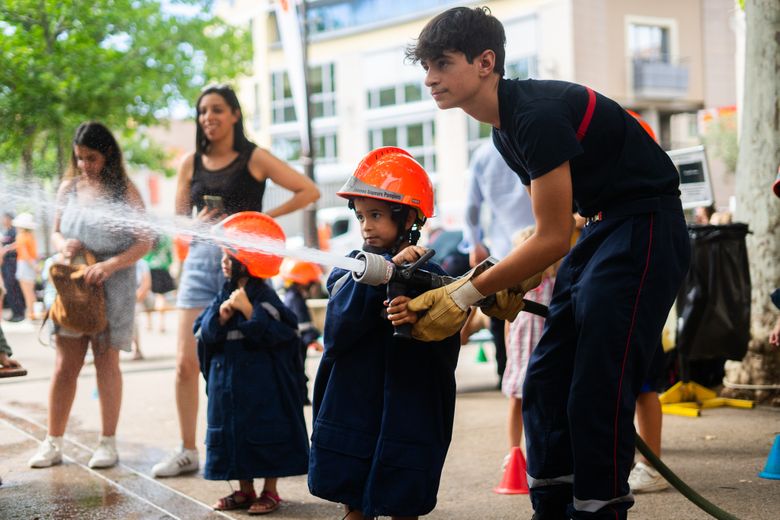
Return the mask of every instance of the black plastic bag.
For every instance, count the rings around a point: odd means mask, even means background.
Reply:
[[[690,225],[688,229],[692,248],[691,264],[677,298],[677,347],[681,356],[689,361],[715,359],[741,360],[745,355],[750,336],[751,285],[745,237],[748,232],[747,224],[731,224],[727,225]]]

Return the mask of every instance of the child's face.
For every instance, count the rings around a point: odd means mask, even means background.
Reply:
[[[230,257],[227,253],[223,251],[221,262],[221,267],[223,274],[226,278],[230,278],[232,273],[231,271],[232,267],[232,262]]]
[[[445,51],[442,55],[436,58],[422,61],[422,66],[426,72],[425,85],[430,88],[432,97],[440,109],[445,109],[465,106],[481,87],[481,78],[486,75],[481,72],[484,68],[484,62],[479,55],[470,64],[463,52]],[[492,73],[492,65],[489,72]]]
[[[366,245],[382,249],[389,249],[393,247],[398,235],[398,227],[391,215],[391,206],[386,202],[370,198],[358,198],[354,199],[355,214],[360,225],[361,234]]]

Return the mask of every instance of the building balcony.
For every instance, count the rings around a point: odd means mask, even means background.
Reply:
[[[667,99],[679,99],[687,96],[689,83],[689,73],[688,66],[680,63],[676,64],[658,60],[632,59],[633,73],[633,93],[638,98]]]

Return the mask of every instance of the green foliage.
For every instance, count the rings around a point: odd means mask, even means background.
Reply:
[[[121,139],[125,161],[130,167],[145,167],[158,172],[164,173],[167,177],[171,177],[175,175],[175,169],[171,164],[171,154],[165,150],[158,144],[150,139],[148,135],[140,131],[128,131]]]
[[[100,120],[119,135],[129,136],[122,143],[133,143],[132,136],[139,125],[154,125],[170,116],[170,107],[175,103],[193,103],[201,87],[208,81],[224,81],[246,72],[250,61],[251,46],[248,32],[236,29],[210,14],[210,2],[201,0],[174,0],[164,9],[159,0],[0,0],[0,122],[0,162],[20,165],[40,176],[59,175],[69,156],[69,142],[77,125],[84,120]],[[152,146],[133,147],[132,160],[158,167],[160,156]],[[186,8],[188,15],[177,14]]]
[[[737,136],[737,123],[735,114],[721,115],[709,125],[704,136],[704,140],[707,147],[713,154],[724,162],[728,173],[733,174],[736,170],[737,161],[739,150]]]

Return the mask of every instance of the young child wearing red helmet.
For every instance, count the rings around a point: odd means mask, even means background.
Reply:
[[[295,260],[288,258],[282,263],[280,275],[284,283],[285,292],[283,300],[285,305],[295,314],[298,320],[298,330],[302,341],[300,350],[302,363],[304,368],[308,350],[311,349],[322,352],[323,348],[319,340],[321,332],[314,324],[311,314],[305,300],[312,298],[319,298],[322,291],[321,281],[323,274],[322,270],[317,264],[301,260]],[[310,405],[308,386],[308,377],[304,374],[301,383],[304,396],[304,404]]]
[[[302,370],[297,318],[282,302],[266,279],[278,273],[282,259],[244,246],[248,237],[284,243],[284,234],[276,222],[263,213],[247,211],[233,214],[218,225],[228,243],[236,243],[225,248],[222,259],[222,269],[226,281],[220,293],[195,321],[194,326],[201,372],[206,380],[207,408],[206,462],[203,476],[209,480],[239,480],[239,489],[218,500],[213,506],[216,510],[248,509],[249,514],[267,514],[277,509],[281,501],[277,489],[278,477],[306,474],[308,459],[308,444],[301,389]],[[256,477],[264,479],[262,493],[257,497],[253,481]]]
[[[386,303],[386,285],[372,286],[355,281],[350,272],[337,268],[330,274],[327,285],[330,296],[325,319],[324,352],[315,382],[313,396],[313,430],[309,472],[309,490],[316,496],[345,505],[347,520],[354,520],[384,516],[412,518],[429,513],[435,506],[440,477],[452,432],[455,398],[455,371],[459,349],[457,333],[436,343],[393,337],[393,325],[415,322],[416,315],[406,310],[406,303],[413,294],[397,297]],[[417,260],[426,250],[416,245],[420,228],[433,213],[433,189],[425,170],[406,152],[400,148],[384,147],[371,152],[364,158],[338,195],[347,198],[360,224],[365,249],[399,265]],[[439,274],[446,274],[439,266],[429,262],[420,268]]]

